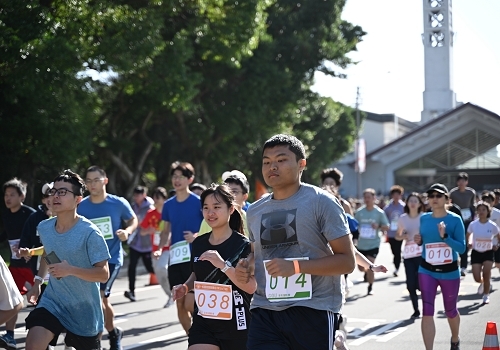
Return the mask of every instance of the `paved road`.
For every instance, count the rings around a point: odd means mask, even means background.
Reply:
[[[410,321],[409,317],[413,312],[406,289],[404,271],[397,277],[392,277],[392,258],[388,244],[382,244],[381,253],[378,260],[386,265],[391,272],[386,274],[377,274],[373,296],[366,296],[367,283],[362,283],[362,274],[356,270],[350,277],[354,284],[350,292],[344,312],[347,317],[348,343],[351,350],[360,349],[378,350],[383,349],[401,349],[410,350],[423,348],[420,332],[420,320]],[[167,297],[158,286],[145,286],[148,281],[148,275],[140,276],[137,282],[137,302],[132,303],[123,297],[123,293],[127,288],[127,278],[122,274],[115,284],[111,299],[117,314],[117,324],[125,330],[123,345],[125,350],[165,349],[178,350],[187,348],[187,341],[183,331],[177,320],[175,306],[167,309],[162,309]],[[481,296],[475,294],[478,286],[470,273],[461,281],[459,308],[462,319],[461,334],[462,350],[482,349],[486,322],[490,320],[500,323],[500,294],[495,291],[491,294],[491,304],[482,306]],[[440,293],[436,302],[436,324],[437,332],[435,350],[448,350],[450,334],[444,312]],[[24,341],[26,333],[23,329],[24,323],[20,321],[16,335],[20,349],[24,349]],[[500,273],[496,269],[493,274],[493,288],[500,288]],[[18,319],[23,322],[30,309],[24,309]],[[103,346],[107,346],[108,342],[104,339]],[[64,349],[61,345],[56,349]]]

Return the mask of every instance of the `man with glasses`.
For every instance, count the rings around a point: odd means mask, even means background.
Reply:
[[[110,350],[121,350],[121,339],[123,336],[123,329],[114,326],[114,311],[109,299],[112,286],[119,273],[120,268],[123,264],[123,253],[122,242],[127,240],[137,227],[138,221],[136,216],[129,203],[125,198],[107,193],[106,186],[108,183],[108,179],[104,170],[96,166],[92,166],[86,171],[85,183],[90,195],[83,199],[77,209],[78,213],[93,222],[101,231],[107,244],[111,258],[109,261],[109,280],[105,283],[101,283],[100,287],[105,321],[105,327],[109,334]],[[125,222],[125,228],[122,228],[122,222]]]
[[[174,162],[171,166],[171,174],[172,184],[177,194],[165,202],[162,212],[162,218],[164,225],[158,246],[158,250],[154,252],[154,257],[158,259],[162,254],[162,248],[170,241],[170,259],[168,271],[168,275],[170,286],[181,285],[191,276],[191,255],[190,244],[196,237],[203,218],[199,196],[190,191],[189,186],[193,181],[195,173],[192,164],[185,162]],[[190,312],[193,312],[194,306],[194,297],[193,293],[189,293],[184,297],[176,301],[178,318],[187,335],[191,326],[191,321]]]

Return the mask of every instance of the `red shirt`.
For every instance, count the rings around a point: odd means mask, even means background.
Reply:
[[[146,229],[151,227],[155,229],[155,233],[151,235],[152,246],[152,250],[155,251],[159,249],[160,234],[163,227],[163,222],[161,218],[162,214],[156,209],[150,209],[147,213],[142,221],[139,226],[142,228]],[[163,251],[169,250],[169,248],[166,244],[164,248],[163,246]]]

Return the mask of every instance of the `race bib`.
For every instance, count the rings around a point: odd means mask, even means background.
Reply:
[[[113,234],[113,230],[111,218],[110,216],[108,216],[104,217],[91,219],[89,220],[94,223],[99,229],[103,235],[105,240],[113,239],[114,235]]]
[[[471,219],[472,215],[470,208],[460,209],[461,213],[461,215],[464,221],[469,221]]]
[[[153,245],[155,246],[159,246],[161,238],[161,233],[160,231],[156,231],[153,236]]]
[[[19,260],[21,258],[17,257],[17,251],[18,253],[20,239],[15,239],[13,240],[9,240],[9,244],[11,251],[11,259]]]
[[[189,262],[191,257],[189,245],[190,244],[186,241],[180,241],[170,246],[170,265],[173,265],[186,262]]]
[[[194,284],[194,290],[196,303],[198,307],[198,315],[206,318],[222,320],[231,320],[232,318],[233,301],[232,296],[232,285],[224,285],[212,283],[195,281]]]
[[[406,259],[422,256],[422,247],[418,245],[414,242],[409,242],[407,241],[404,248],[403,257]]]
[[[364,224],[366,225],[361,225],[359,235],[361,238],[372,239],[376,237],[377,231],[370,225]]]
[[[393,219],[391,222],[390,226],[390,230],[393,231],[397,231],[398,227],[398,221],[397,219]]]
[[[268,274],[264,266],[266,272],[266,296],[268,300],[272,302],[296,300],[307,300],[312,298],[312,280],[310,274],[301,273],[295,274],[289,277],[279,277],[275,278]],[[285,260],[308,260],[307,256],[302,258],[288,258]],[[271,260],[264,260],[264,265],[269,261]]]
[[[450,263],[453,261],[452,249],[445,243],[429,243],[425,245],[426,253],[425,259],[429,264],[434,265],[440,265]]]
[[[489,250],[492,250],[493,246],[493,243],[491,239],[475,239],[474,242],[473,249],[479,252],[485,252]]]

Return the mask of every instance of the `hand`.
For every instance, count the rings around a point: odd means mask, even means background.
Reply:
[[[30,250],[29,248],[20,248],[17,255],[18,257],[22,257],[27,261],[29,261],[31,259]]]
[[[50,275],[58,279],[69,276],[71,271],[71,267],[65,259],[61,263],[57,263],[48,265],[48,271]]]
[[[444,238],[444,234],[446,233],[446,226],[444,222],[443,221],[438,224],[439,235],[440,233],[441,238]]]
[[[239,283],[245,284],[249,282],[251,275],[251,269],[250,264],[247,258],[245,258],[239,260],[237,265],[235,268],[235,272],[236,278]]]
[[[377,223],[373,222],[371,224],[372,228],[376,230],[377,228],[378,230],[379,226]]]
[[[203,253],[199,258],[199,260],[203,261],[207,261],[211,262],[214,267],[221,269],[223,269],[225,265],[225,262],[220,255],[216,250],[208,250]]]
[[[265,264],[265,267],[268,273],[273,277],[289,277],[295,274],[295,270],[294,265],[292,261],[283,259],[275,258]]]
[[[127,241],[129,236],[129,235],[128,231],[121,229],[120,229],[116,231],[116,234],[120,240],[121,241]]]
[[[381,272],[386,273],[388,271],[386,267],[383,265],[372,265],[372,271],[375,272]]]
[[[184,297],[187,293],[188,292],[186,287],[184,284],[180,284],[173,287],[172,292],[172,297],[174,301],[178,300]]]
[[[40,284],[42,284],[38,281],[36,281],[33,286],[28,292],[26,295],[28,303],[33,304],[31,305],[36,305],[41,292],[40,289]]]
[[[472,244],[471,243],[467,243],[467,248],[470,249],[472,248]]]
[[[195,234],[194,234],[190,231],[183,231],[184,235],[184,239],[189,243],[192,243],[196,237]]]
[[[155,259],[159,259],[160,258],[162,254],[162,251],[163,250],[159,249],[153,252],[153,256]]]
[[[420,245],[422,242],[422,238],[420,234],[415,234],[413,240],[417,245]]]

